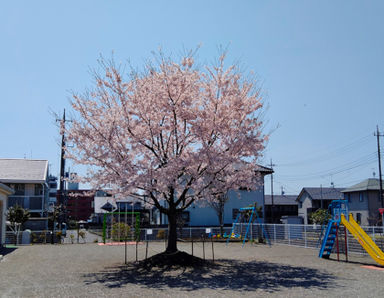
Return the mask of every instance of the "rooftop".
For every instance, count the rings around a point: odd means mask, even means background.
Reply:
[[[48,166],[48,160],[16,159],[0,159],[0,182],[5,183],[43,183],[47,180]]]
[[[274,205],[297,205],[297,200],[296,202],[297,195],[274,195],[273,197]],[[272,199],[271,195],[265,195],[265,205],[272,205]]]
[[[343,190],[342,192],[344,193],[347,192],[366,191],[371,190],[379,190],[380,182],[379,184],[379,179],[374,178],[370,178]],[[383,184],[382,183],[384,189],[384,182]]]
[[[344,189],[343,188],[325,187],[304,187],[297,198],[298,201],[302,195],[306,192],[312,199],[313,200],[334,200],[342,198],[342,193],[340,192]]]

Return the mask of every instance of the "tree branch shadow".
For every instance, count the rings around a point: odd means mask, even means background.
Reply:
[[[85,284],[101,283],[110,288],[116,288],[131,284],[139,285],[156,289],[177,288],[189,291],[203,288],[210,289],[252,291],[259,289],[272,293],[298,287],[317,289],[331,288],[336,286],[335,277],[327,272],[311,268],[303,267],[298,267],[282,264],[254,261],[247,262],[234,260],[225,260],[218,260],[214,265],[200,268],[183,268],[171,270],[168,268],[160,268],[154,267],[149,270],[139,267],[134,264],[130,264],[123,266],[104,268],[106,269],[101,272],[84,275],[86,279]]]

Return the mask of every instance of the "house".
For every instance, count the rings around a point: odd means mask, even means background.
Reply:
[[[31,215],[30,219],[24,224],[24,227],[32,230],[43,230],[47,229],[48,220],[47,216],[49,191],[48,178],[48,160],[17,159],[0,159],[0,182],[13,189],[14,193],[8,196],[8,208],[17,205],[29,210]]]
[[[263,211],[263,215],[260,221],[264,221],[264,177],[274,172],[273,170],[267,167],[259,166],[256,171],[260,173],[262,181],[260,187],[255,190],[251,191],[241,189],[237,190],[231,190],[227,192],[228,199],[225,203],[224,208],[224,225],[231,225],[235,220],[240,208],[252,205],[257,204],[257,207],[261,207]],[[182,217],[185,225],[190,226],[219,226],[219,220],[216,211],[206,203],[195,202],[183,212]],[[157,221],[156,223],[161,225],[168,224],[168,219],[166,215],[162,214],[157,214]]]
[[[268,223],[281,223],[281,218],[284,216],[298,216],[298,202],[296,201],[297,195],[287,195],[284,194],[280,195],[273,195],[273,206],[272,203],[272,195],[265,195],[265,221]],[[272,207],[273,209],[273,219],[272,216]]]
[[[343,194],[340,192],[344,189],[331,187],[326,188],[322,187],[306,187],[301,190],[299,195],[296,200],[298,203],[298,216],[302,217],[304,224],[309,224],[309,215],[313,212],[320,208],[323,209],[327,209],[332,200],[341,199],[343,198]]]
[[[94,194],[91,193],[90,190],[83,190],[75,189],[73,190],[68,190],[66,196],[66,213],[68,220],[73,220],[78,221],[82,220],[87,221],[91,216],[94,212]]]
[[[352,213],[356,221],[363,225],[376,225],[381,222],[381,217],[379,213],[379,208],[381,207],[381,203],[379,193],[380,184],[379,179],[370,178],[343,190],[342,192],[344,195],[344,199],[348,200],[349,212]]]
[[[132,198],[116,199],[111,195],[104,191],[97,191],[94,198],[94,211],[91,217],[93,225],[100,225],[103,223],[104,215],[110,213],[115,212],[119,212],[123,214],[118,215],[114,215],[117,219],[120,215],[120,220],[124,222],[125,221],[130,224],[135,220],[131,215],[126,215],[122,213],[127,212],[140,212],[140,226],[147,226],[154,223],[151,223],[152,214],[152,210],[146,209],[143,207],[142,203],[137,201]]]
[[[6,213],[8,198],[9,195],[13,194],[13,190],[8,187],[5,185],[0,183],[0,248],[5,242],[6,222]]]
[[[48,180],[49,190],[49,199],[48,203],[49,207],[49,212],[52,212],[55,205],[57,205],[57,185],[58,187],[57,181],[57,177],[50,175],[49,176]]]

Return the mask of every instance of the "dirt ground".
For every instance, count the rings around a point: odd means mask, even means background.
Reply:
[[[341,262],[337,262],[335,254],[328,260],[318,258],[316,250],[297,247],[277,245],[271,246],[246,244],[243,249],[240,243],[214,243],[214,265],[201,269],[180,269],[169,271],[154,269],[150,271],[138,270],[133,264],[136,258],[136,245],[128,245],[127,250],[128,265],[125,265],[125,246],[105,246],[94,243],[87,244],[35,245],[3,250],[0,254],[4,255],[0,265],[0,297],[155,297],[238,297],[242,296],[257,297],[384,297],[384,268],[376,266],[368,256],[350,255],[348,263],[344,262],[344,255],[340,256]],[[205,243],[204,250],[202,243],[194,243],[194,255],[213,260],[211,243]],[[148,256],[164,251],[164,242],[150,242],[148,246]],[[145,259],[146,244],[139,244],[137,256],[139,260]],[[179,249],[191,253],[191,243],[179,243]]]

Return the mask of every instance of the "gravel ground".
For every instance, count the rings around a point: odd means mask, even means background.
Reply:
[[[105,246],[91,243],[87,244],[42,245],[25,246],[14,249],[8,249],[1,252],[4,256],[0,264],[0,297],[154,297],[233,297],[332,297],[384,297],[384,268],[365,268],[361,266],[374,264],[368,256],[350,256],[350,263],[319,259],[316,250],[288,246],[246,245],[243,249],[240,243],[231,243],[228,247],[223,243],[214,243],[215,265],[202,269],[192,269],[168,271],[160,270],[144,271],[136,269],[132,264],[136,257],[135,245],[129,245],[127,249],[128,265],[124,265],[125,251],[124,246]],[[150,242],[148,250],[148,256],[164,251],[164,242]],[[194,243],[194,254],[203,257],[202,243]],[[142,260],[145,256],[145,245],[141,243],[138,247],[138,258]],[[211,244],[205,243],[205,258],[212,259]],[[191,243],[179,243],[179,249],[191,253]]]

